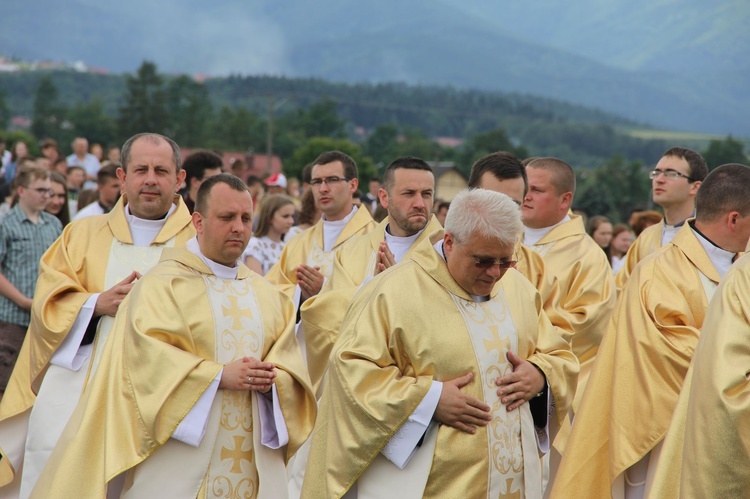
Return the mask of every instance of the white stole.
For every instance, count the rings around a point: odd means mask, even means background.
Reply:
[[[79,370],[75,371],[54,365],[50,365],[45,375],[34,405],[29,416],[28,429],[24,458],[24,470],[21,480],[21,489],[19,497],[25,498],[30,494],[79,401],[88,380],[96,371],[114,321],[114,317],[104,316],[99,320],[93,348],[95,352],[85,360]],[[142,274],[148,271],[159,261],[163,248],[174,246],[174,237],[162,245],[136,246],[113,239],[108,259],[103,289],[107,290],[124,279],[135,270]]]
[[[273,450],[261,445],[260,416],[256,392],[227,390],[220,390],[213,401],[205,435],[197,449],[171,438],[133,470],[132,483],[123,497],[196,497],[201,490],[208,497],[286,498],[286,476],[282,449]],[[262,315],[249,279],[235,280],[222,279],[212,276],[203,276],[215,326],[215,361],[221,363],[227,363],[248,356],[260,359],[263,351],[264,332]]]

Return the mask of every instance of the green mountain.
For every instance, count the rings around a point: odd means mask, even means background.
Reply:
[[[106,5],[90,0],[72,0],[68,2],[10,0],[0,21],[0,46],[5,53],[29,59],[79,60],[116,71],[131,71],[144,59],[154,60],[162,69],[170,72],[266,74],[321,78],[341,82],[400,82],[525,93],[594,107],[659,127],[678,130],[750,135],[750,101],[745,96],[750,77],[747,30],[748,8],[747,0],[688,0],[677,4],[670,0],[554,2],[550,0],[513,4],[470,0],[425,0],[362,2],[339,0],[240,3],[220,0],[207,4],[193,0],[152,3],[142,0]]]

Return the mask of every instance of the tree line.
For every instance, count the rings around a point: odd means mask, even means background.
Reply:
[[[91,144],[118,145],[134,133],[146,130],[167,134],[183,146],[277,154],[282,158],[286,174],[299,177],[303,166],[323,150],[342,149],[358,161],[363,182],[376,175],[396,156],[412,155],[435,161],[453,161],[466,175],[475,159],[495,150],[506,150],[521,156],[558,156],[578,170],[578,207],[591,214],[603,214],[622,221],[633,206],[649,205],[648,170],[671,144],[662,140],[634,138],[618,131],[618,126],[634,124],[603,112],[541,98],[434,87],[416,87],[399,84],[344,85],[319,80],[231,76],[200,83],[185,75],[172,76],[160,74],[155,64],[145,61],[135,74],[115,77],[69,73],[51,73],[30,76],[0,79],[0,129],[7,128],[12,112],[9,102],[32,98],[30,135],[18,130],[5,135],[8,142],[23,137],[34,152],[40,139],[55,138],[64,148],[77,136],[86,136]],[[743,143],[731,137],[712,141],[703,152],[711,168],[729,162],[748,162]],[[460,147],[441,146],[433,139],[439,135],[463,138]]]

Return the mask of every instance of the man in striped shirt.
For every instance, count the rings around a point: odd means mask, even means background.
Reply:
[[[14,192],[17,197],[17,202],[14,207],[0,218],[0,395],[4,392],[30,321],[30,309],[39,268],[39,262],[43,254],[61,233],[62,227],[58,219],[44,211],[52,193],[48,170],[38,167],[28,167],[20,170],[15,177]]]

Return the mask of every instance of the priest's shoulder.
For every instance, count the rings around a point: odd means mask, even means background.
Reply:
[[[505,272],[505,273],[499,282],[507,289],[511,289],[515,292],[525,293],[531,295],[538,294],[538,290],[522,273],[511,269]]]
[[[64,240],[77,239],[83,237],[95,235],[103,230],[109,231],[108,224],[108,215],[104,214],[87,217],[72,221],[69,224],[65,226],[62,232]]]

